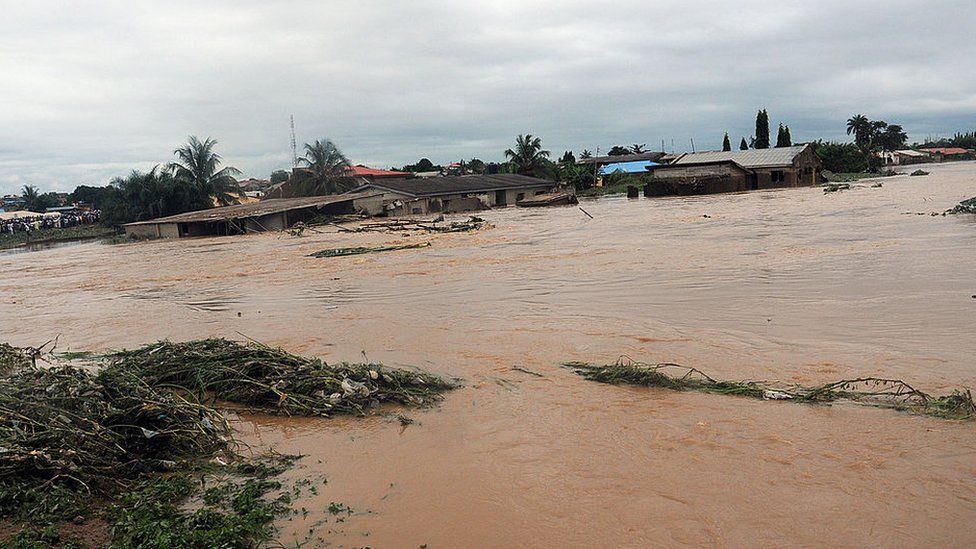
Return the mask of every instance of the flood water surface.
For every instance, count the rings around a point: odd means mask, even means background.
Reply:
[[[575,207],[495,210],[482,215],[496,227],[475,233],[417,236],[330,233],[297,238],[272,234],[117,245],[86,244],[0,258],[0,340],[33,346],[60,334],[61,350],[94,350],[136,346],[162,338],[246,337],[330,360],[376,360],[391,366],[419,367],[464,381],[435,409],[402,411],[416,422],[405,427],[393,417],[321,419],[245,418],[236,424],[248,441],[305,456],[290,477],[329,481],[297,502],[310,512],[282,522],[285,541],[307,537],[340,546],[407,547],[615,546],[874,545],[919,546],[968,544],[976,510],[976,426],[853,405],[811,406],[592,383],[559,366],[565,361],[611,362],[624,355],[637,360],[679,362],[720,378],[820,383],[860,376],[898,377],[923,390],[938,392],[976,385],[976,220],[971,216],[930,216],[976,194],[976,164],[932,165],[930,176],[887,178],[879,189],[862,182],[849,191],[827,194],[816,188],[682,198],[583,201],[591,220]],[[322,248],[432,241],[431,248],[327,259],[305,257]],[[354,513],[331,515],[330,503],[346,504]]]

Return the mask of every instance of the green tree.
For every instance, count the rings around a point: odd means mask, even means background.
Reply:
[[[594,187],[596,183],[595,175],[592,166],[582,165],[578,165],[574,163],[564,162],[559,164],[558,169],[558,174],[559,180],[573,186],[578,190],[588,189]]]
[[[207,191],[189,180],[178,180],[172,175],[171,170],[160,170],[158,166],[146,173],[134,171],[126,177],[112,179],[105,200],[106,204],[103,208],[103,221],[109,225],[117,225],[213,207],[211,196]]]
[[[504,154],[514,166],[516,173],[537,177],[545,177],[553,174],[548,159],[550,151],[542,149],[541,138],[528,134],[517,136],[515,149],[506,149]]]
[[[725,151],[731,151],[731,144],[729,134],[726,132],[724,135],[723,142],[723,146],[722,150]]]
[[[112,194],[112,188],[109,186],[102,187],[79,185],[71,194],[69,199],[73,202],[81,202],[92,205],[96,209],[103,209],[108,203]]]
[[[868,118],[861,114],[857,114],[848,119],[847,124],[847,134],[855,136],[855,144],[863,149],[867,149],[870,143],[871,139],[872,124]]]
[[[770,135],[768,115],[766,109],[762,109],[757,113],[756,122],[756,128],[754,144],[754,148],[759,149],[768,149],[770,145]]]
[[[347,191],[353,187],[354,183],[347,174],[351,165],[349,161],[331,140],[326,139],[304,144],[305,156],[298,161],[308,168],[308,176],[303,183],[303,196],[309,196],[335,194]]]
[[[269,179],[272,184],[282,183],[289,179],[289,173],[285,170],[276,170],[271,173]]]
[[[236,199],[245,197],[243,190],[238,185],[234,176],[242,174],[239,170],[233,167],[220,167],[222,161],[221,156],[214,151],[217,141],[209,137],[202,142],[195,136],[190,136],[187,144],[174,150],[179,161],[168,164],[168,169],[176,180],[193,185],[201,192],[213,198],[219,205],[227,205],[235,203]]]
[[[632,154],[631,149],[625,146],[615,145],[608,151],[608,156],[621,156],[625,155]]]
[[[886,124],[872,140],[876,144],[878,148],[888,152],[901,149],[906,146],[907,138],[907,134],[900,125],[894,124],[888,125]]]
[[[633,144],[630,149],[630,151],[634,154],[640,154],[646,152],[645,148],[647,144]]]
[[[791,138],[788,126],[784,126],[781,122],[779,125],[778,132],[776,147],[779,148],[784,147],[788,147],[792,146]]]
[[[486,170],[486,164],[481,160],[477,158],[473,158],[467,162],[467,167],[472,173],[477,174],[484,174]]]
[[[572,151],[566,150],[560,159],[559,163],[576,163],[576,158]]]
[[[585,159],[592,158],[593,154],[589,150],[585,149],[581,152],[580,157],[580,159]]]
[[[22,190],[21,194],[24,201],[24,210],[37,211],[34,209],[39,197],[39,192],[38,188],[32,185],[25,185]]]
[[[740,143],[739,150],[748,150],[749,146],[745,138],[743,136]]]

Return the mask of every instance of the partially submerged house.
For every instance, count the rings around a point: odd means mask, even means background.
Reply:
[[[670,163],[649,168],[655,178],[645,188],[645,195],[652,196],[703,194],[789,187],[812,186],[821,180],[822,162],[809,144],[790,147],[728,151],[712,151],[677,155]]]
[[[166,217],[131,223],[123,225],[127,235],[143,238],[170,238],[196,236],[226,235],[286,229],[299,222],[305,222],[322,215],[336,215],[362,213],[381,208],[383,196],[379,193],[362,192],[326,196],[274,199],[183,213]]]
[[[472,211],[501,206],[513,205],[527,197],[549,193],[558,187],[556,183],[543,179],[514,174],[494,174],[490,175],[472,175],[426,178],[375,180],[364,184],[352,191],[362,193],[382,193],[382,209],[369,212],[374,215],[385,213],[392,216],[425,214],[433,212],[442,212],[446,213]]]
[[[932,161],[932,156],[928,153],[920,151],[907,149],[903,150],[889,151],[876,153],[878,157],[885,161],[885,165],[907,165],[930,162]]]
[[[921,151],[929,154],[935,162],[953,161],[960,160],[970,160],[976,157],[974,151],[963,148],[955,147],[936,147],[934,148],[928,148],[920,149]]]

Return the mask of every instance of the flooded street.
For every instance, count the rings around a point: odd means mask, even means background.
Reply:
[[[400,367],[414,366],[464,381],[438,408],[404,412],[417,423],[404,427],[393,417],[318,419],[249,418],[238,425],[249,441],[305,456],[291,478],[328,478],[328,484],[297,502],[311,513],[281,523],[285,541],[315,534],[336,546],[411,547],[613,546],[690,545],[948,546],[972,543],[967,526],[976,520],[976,428],[972,422],[954,422],[853,405],[815,406],[597,384],[559,366],[565,361],[612,362],[623,354],[636,360],[678,362],[723,379],[761,379],[819,383],[860,376],[898,377],[924,391],[976,388],[976,216],[929,216],[976,194],[976,162],[926,166],[931,176],[885,178],[881,189],[862,181],[849,191],[827,194],[816,188],[679,198],[583,200],[592,220],[575,207],[495,210],[479,214],[496,227],[476,233],[409,236],[326,232],[297,238],[275,234],[109,245],[94,243],[0,256],[0,341],[36,346],[60,334],[59,350],[97,350],[137,346],[160,339],[248,338],[333,361],[377,361]],[[426,242],[431,248],[327,259],[304,257],[323,248]],[[341,523],[326,510],[335,501],[355,512]]]

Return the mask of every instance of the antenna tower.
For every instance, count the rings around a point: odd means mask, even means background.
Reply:
[[[297,148],[295,131],[294,116],[290,114],[290,143],[293,155],[293,167],[297,169],[298,165]]]

